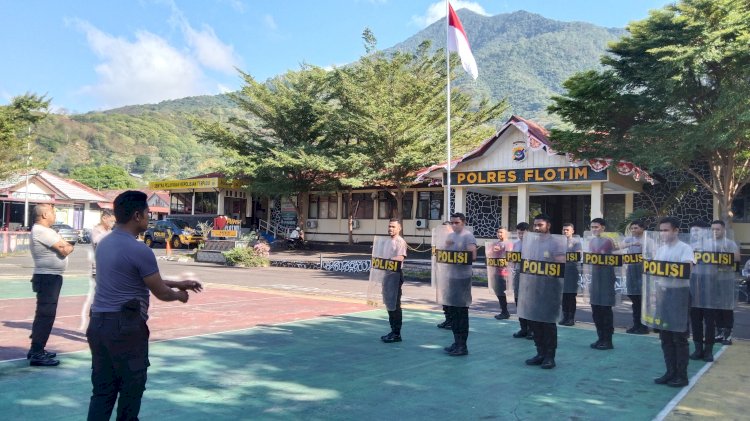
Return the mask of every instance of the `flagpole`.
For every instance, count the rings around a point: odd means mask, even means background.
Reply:
[[[449,0],[446,0],[445,8],[446,10],[445,31],[446,35],[446,45],[445,49],[446,61],[446,74],[447,78],[446,91],[447,117],[446,123],[447,145],[447,189],[445,195],[447,214],[448,218],[452,213],[450,196],[451,194],[451,107],[450,74],[450,67],[449,36],[449,14]]]

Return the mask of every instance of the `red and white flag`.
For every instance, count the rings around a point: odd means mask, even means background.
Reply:
[[[449,12],[448,15],[448,51],[455,51],[459,54],[464,70],[471,75],[474,80],[478,77],[478,69],[469,44],[468,38],[460,21],[452,6],[448,3]]]

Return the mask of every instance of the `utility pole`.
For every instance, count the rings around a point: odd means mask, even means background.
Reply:
[[[26,165],[25,188],[24,213],[24,227],[28,228],[30,227],[29,222],[29,175],[31,159],[31,155],[30,151],[31,147],[30,143],[31,135],[31,126],[30,124],[28,129],[27,144],[27,156]]]

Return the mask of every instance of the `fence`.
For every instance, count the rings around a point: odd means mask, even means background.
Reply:
[[[0,231],[0,255],[4,255],[14,253],[28,252],[30,250],[31,238],[31,232],[11,231]]]

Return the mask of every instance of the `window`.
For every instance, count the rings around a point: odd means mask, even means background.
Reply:
[[[192,204],[192,193],[172,193],[170,196],[170,214],[191,214]]]
[[[354,211],[354,219],[373,219],[374,209],[374,200],[372,197],[371,193],[354,193],[352,196],[352,204]],[[348,207],[348,195],[344,194],[342,200],[342,219],[347,219],[349,214]]]
[[[443,192],[434,191],[432,192],[418,192],[418,197],[416,217],[420,219],[440,220],[443,213]]]
[[[733,222],[750,222],[750,185],[746,185],[737,195],[735,199],[732,204]]]
[[[310,195],[308,211],[308,219],[336,219],[337,215],[338,201],[338,197],[335,195],[326,196],[314,195]]]
[[[404,193],[403,200],[402,219],[407,220],[412,219],[412,211],[414,204],[414,192],[409,191]]]
[[[388,219],[395,218],[397,214],[398,210],[397,200],[394,195],[389,192],[385,191],[378,192],[378,219]]]
[[[218,192],[195,192],[195,214],[217,214],[218,208]]]

